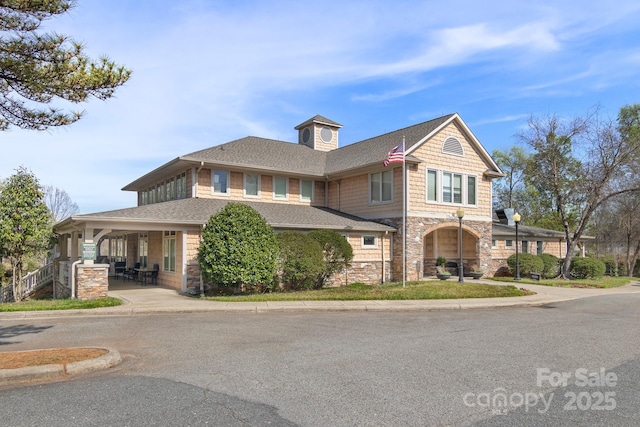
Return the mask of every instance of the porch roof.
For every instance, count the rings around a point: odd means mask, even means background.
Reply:
[[[205,224],[211,216],[223,208],[231,200],[215,199],[189,198],[141,206],[81,215],[75,215],[55,225],[54,230],[58,233],[65,233],[83,228],[88,224],[95,228],[122,228],[126,224],[127,230],[136,227],[144,231],[146,225],[155,227],[161,224],[165,226],[199,226]],[[281,203],[272,203],[243,201],[237,202],[250,206],[260,213],[273,228],[280,229],[330,229],[338,231],[385,232],[395,232],[396,228],[326,208],[301,205],[292,205]]]
[[[565,233],[561,231],[545,229],[541,228],[521,225],[519,225],[518,230],[519,237],[523,239],[548,240],[565,240]],[[511,238],[515,236],[515,225],[510,225],[498,222],[494,222],[492,226],[492,234],[494,238]],[[592,240],[596,237],[583,235],[580,240]]]

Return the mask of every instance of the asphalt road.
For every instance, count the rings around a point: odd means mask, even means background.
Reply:
[[[376,312],[147,315],[115,317],[74,317],[0,322],[0,349],[4,351],[69,346],[106,346],[119,349],[124,362],[109,372],[63,382],[1,389],[2,426],[22,426],[255,425],[353,426],[514,425],[630,426],[640,424],[640,295],[613,295],[560,303],[544,307],[420,312]]]

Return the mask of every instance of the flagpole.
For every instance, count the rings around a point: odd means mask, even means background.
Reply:
[[[403,184],[403,237],[402,260],[403,265],[402,276],[403,288],[407,287],[406,286],[406,240],[407,228],[406,224],[407,208],[407,192],[406,161],[406,155],[405,138],[403,135],[403,142],[402,140],[403,150],[402,166]]]

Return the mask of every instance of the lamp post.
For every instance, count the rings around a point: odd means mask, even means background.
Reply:
[[[521,219],[521,215],[516,212],[513,216],[513,218],[515,225],[515,237],[516,253],[516,257],[515,276],[514,280],[521,280],[520,274],[519,261],[519,253],[518,230],[518,226]]]
[[[458,282],[464,282],[463,273],[463,257],[462,248],[463,250],[462,243],[462,219],[464,216],[464,210],[461,208],[457,208],[456,214],[459,220],[459,256],[460,258],[458,268],[459,277]]]

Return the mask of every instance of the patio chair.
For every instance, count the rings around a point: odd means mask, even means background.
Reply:
[[[116,278],[120,275],[123,275],[123,279],[124,277],[124,273],[126,270],[126,262],[122,261],[123,262],[115,262],[114,265],[114,274]]]
[[[126,269],[123,273],[123,279],[126,280],[132,280],[137,281],[138,271],[136,270],[140,268],[140,263],[136,263],[133,268]]]
[[[153,285],[157,285],[157,281],[159,270],[159,264],[154,264],[153,267],[153,271],[152,271],[150,276],[151,280],[151,282]]]

